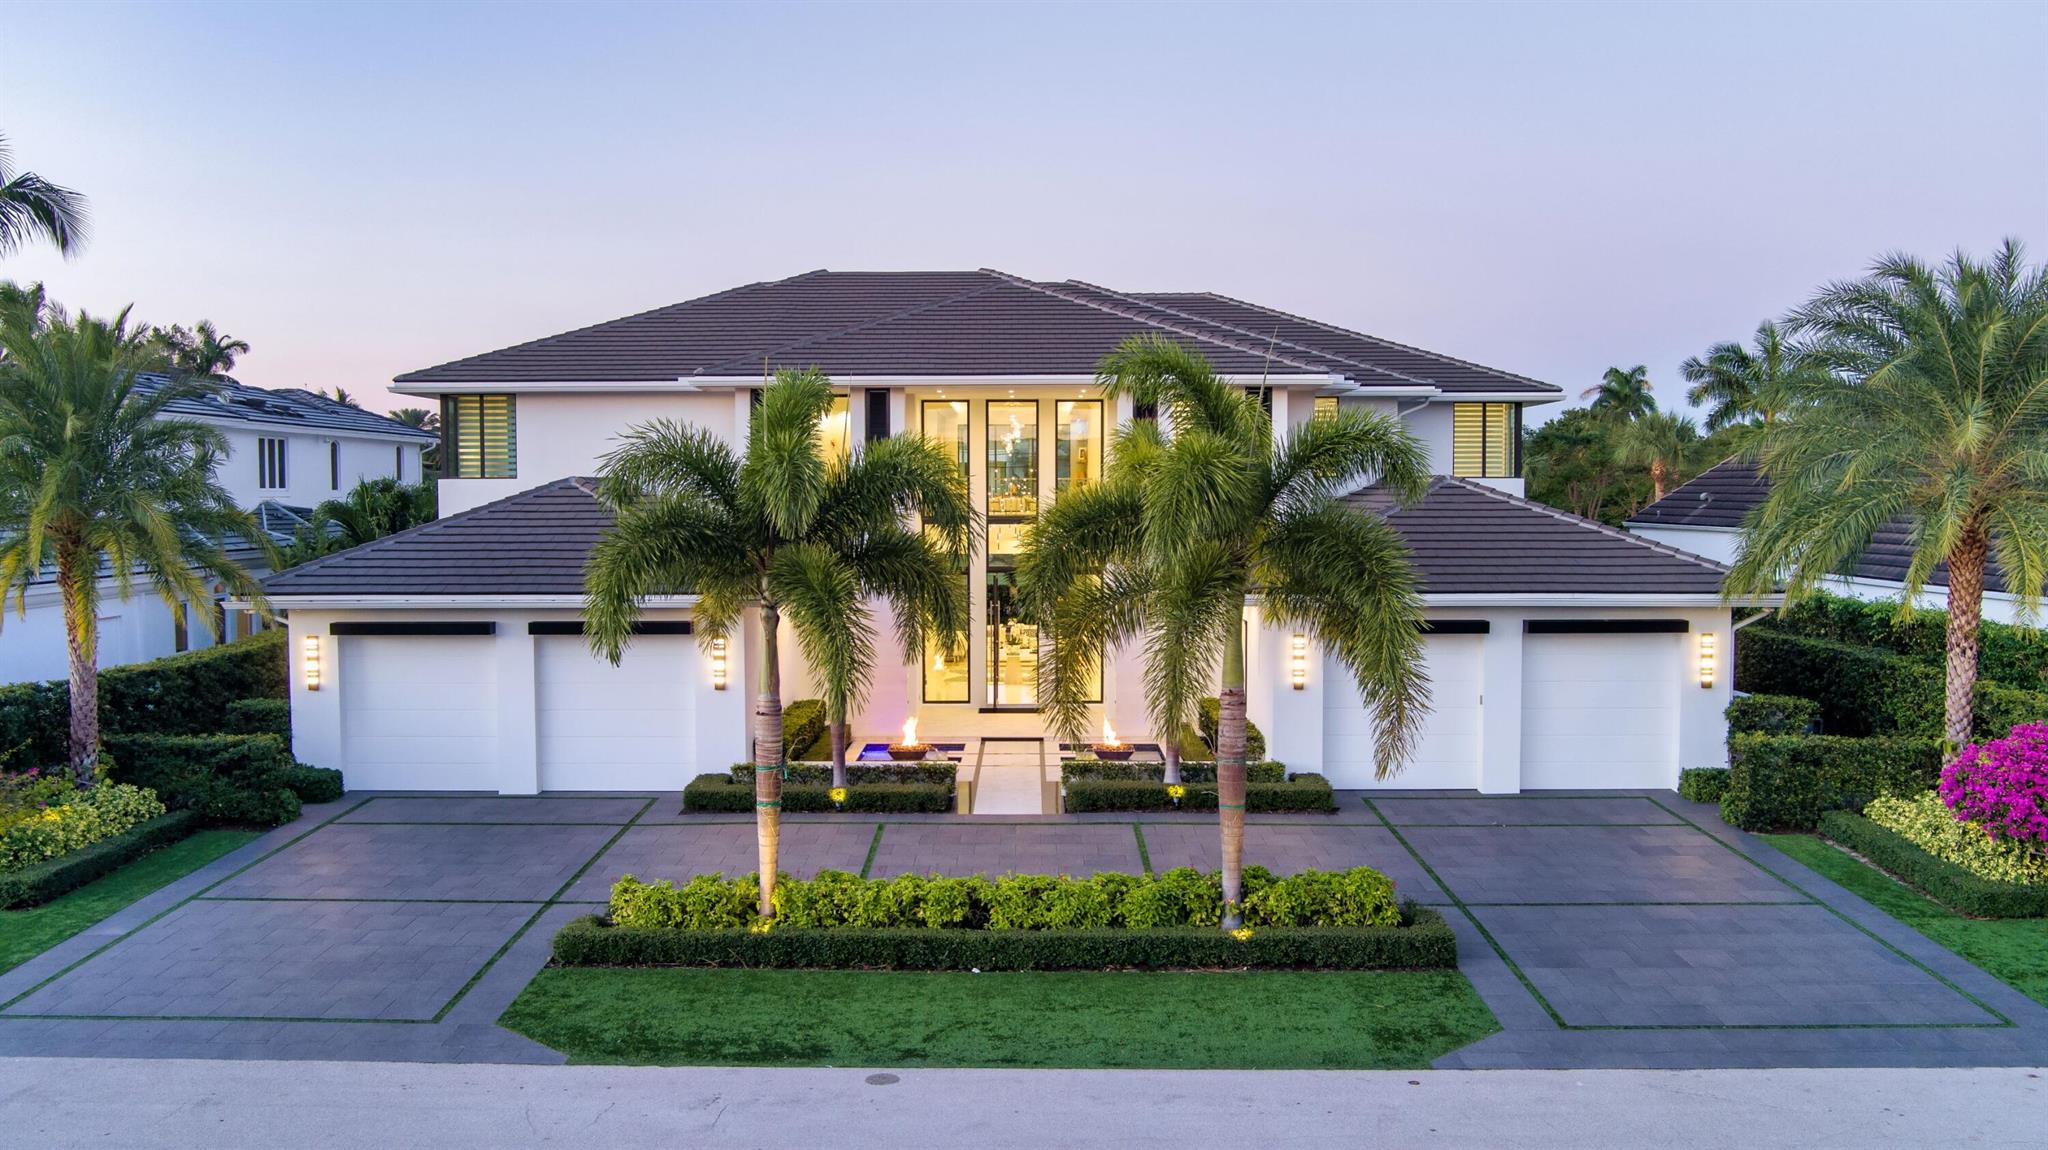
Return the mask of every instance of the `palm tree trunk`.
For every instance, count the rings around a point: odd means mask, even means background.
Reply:
[[[78,787],[91,787],[96,781],[99,729],[97,686],[96,563],[75,544],[59,544],[57,562],[67,640],[69,703],[68,758],[70,768]]]
[[[1949,587],[1946,639],[1946,687],[1945,740],[1957,750],[1971,741],[1973,726],[1973,699],[1978,667],[1982,597],[1989,539],[1981,526],[1974,521],[1965,528],[1948,557]]]
[[[1242,622],[1234,620],[1228,625],[1223,660],[1217,741],[1218,808],[1221,837],[1221,881],[1224,906],[1222,928],[1229,931],[1242,925],[1242,861],[1247,777],[1246,758],[1246,727],[1245,658]]]
[[[1660,459],[1651,461],[1651,476],[1653,487],[1653,502],[1660,501],[1665,497],[1668,472],[1665,462]]]
[[[848,744],[847,721],[843,703],[832,705],[829,721],[830,752],[832,769],[832,788],[842,788],[848,786],[846,756]]]
[[[779,611],[765,604],[761,609],[762,663],[758,673],[758,691],[754,711],[754,750],[760,907],[758,912],[765,918],[774,916],[773,893],[778,871],[779,835],[782,800],[783,727],[778,655]]]
[[[1161,753],[1164,760],[1163,780],[1168,786],[1181,783],[1180,753],[1178,731],[1161,737],[1160,741]]]

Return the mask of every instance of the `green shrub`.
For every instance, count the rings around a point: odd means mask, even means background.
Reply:
[[[1864,806],[1863,814],[1867,819],[1899,835],[1936,858],[1955,865],[1976,876],[1994,882],[2033,885],[2048,884],[2048,857],[2018,841],[1991,837],[1982,826],[1960,819],[1934,790],[1907,797],[1880,796]]]
[[[221,733],[255,734],[272,734],[280,738],[288,752],[291,748],[291,726],[290,705],[287,699],[258,698],[237,700],[229,704],[225,711]]]
[[[108,774],[112,779],[152,788],[171,809],[194,809],[210,822],[257,826],[278,826],[299,817],[302,802],[291,786],[295,779],[309,785],[312,781],[295,773],[296,766],[275,735],[129,735],[109,735],[102,741],[117,763]]]
[[[1401,918],[1392,879],[1367,867],[1340,872],[1307,871],[1274,880],[1244,899],[1245,920],[1276,926],[1315,927],[1397,926]]]
[[[884,784],[849,786],[844,811],[864,813],[945,813],[954,809],[953,787],[939,784]],[[751,777],[745,785],[738,784],[727,774],[701,774],[684,788],[683,811],[692,812],[753,813],[755,798]],[[782,789],[783,810],[793,812],[829,812],[837,809],[831,799],[829,785],[787,784]]]
[[[1843,736],[1894,735],[1939,738],[1944,730],[1945,695],[1943,670],[1883,649],[1783,633],[1758,625],[1737,633],[1734,685],[1747,693],[1796,695],[1818,701],[1826,733]],[[2017,723],[2048,720],[2048,694],[1980,680],[1975,693],[1974,729],[1979,737],[2001,736]]]
[[[1682,798],[1696,802],[1719,802],[1727,788],[1730,769],[1725,767],[1701,767],[1681,770],[1678,791]]]
[[[948,970],[1059,970],[1255,968],[1357,970],[1372,969],[1450,969],[1458,963],[1455,936],[1438,912],[1411,904],[1404,907],[1401,925],[1346,928],[1256,928],[1242,940],[1208,926],[1145,930],[799,929],[780,924],[768,931],[647,929],[608,925],[595,916],[576,919],[553,939],[553,959],[561,965],[658,965],[753,968]]]
[[[1790,695],[1752,694],[1733,698],[1725,712],[1730,734],[1751,733],[1775,735],[1791,735],[1813,733],[1813,728],[1820,718],[1820,705],[1808,699]]]
[[[680,887],[666,881],[654,884],[644,884],[631,875],[624,875],[611,888],[609,910],[612,920],[620,926],[642,928],[712,930],[746,927],[756,915],[759,892],[758,882],[752,877],[731,882],[712,875],[697,875]]]
[[[1061,765],[1062,781],[1161,781],[1164,777],[1164,763],[1117,762],[1088,758],[1065,760]],[[1267,760],[1247,763],[1247,780],[1252,783],[1277,783],[1287,781],[1289,776],[1285,763]],[[1182,783],[1214,783],[1216,779],[1216,764],[1211,761],[1184,761],[1181,765]]]
[[[828,718],[825,705],[820,699],[800,699],[789,704],[783,709],[784,759],[793,761],[813,753],[815,745],[827,734]]]
[[[1153,811],[1174,809],[1164,783],[1133,781],[1082,781],[1068,783],[1064,789],[1066,811],[1073,813],[1127,811]],[[1323,775],[1300,772],[1284,783],[1254,783],[1247,785],[1246,808],[1252,812],[1335,812],[1337,808],[1334,792]],[[1215,783],[1187,784],[1179,809],[1197,811],[1216,810],[1218,801]]]
[[[149,789],[118,783],[107,782],[69,794],[65,799],[0,829],[0,872],[15,871],[46,862],[118,835],[167,812],[164,804]]]
[[[904,783],[924,783],[951,786],[956,782],[958,766],[950,761],[923,761],[904,763],[849,763],[846,768],[849,785]],[[829,764],[791,763],[786,767],[785,784],[808,784],[829,785],[832,773]],[[754,781],[754,765],[750,763],[734,764],[729,774],[735,783],[751,788]]]
[[[40,905],[105,876],[152,851],[185,838],[197,828],[199,817],[191,811],[171,811],[133,826],[119,834],[101,840],[47,861],[0,874],[0,910]]]
[[[284,785],[295,794],[302,803],[325,803],[337,801],[342,798],[345,790],[342,773],[336,769],[315,767],[303,764],[296,764],[286,770],[284,777]]]
[[[1772,629],[1800,636],[1881,648],[1937,668],[1945,666],[1947,613],[1939,610],[1915,610],[1909,618],[1900,618],[1895,602],[1869,602],[1825,593],[1808,597],[1769,622]],[[1984,679],[2014,688],[2038,692],[2048,691],[2048,636],[2039,631],[1988,621],[1981,623],[1979,635],[1979,673]]]
[[[1737,735],[1730,738],[1731,766],[1720,810],[1725,821],[1745,830],[1813,829],[1824,810],[1859,808],[1879,795],[1910,795],[1933,787],[1942,761],[1938,742],[1922,739],[1789,735]]]
[[[1199,700],[1197,710],[1197,726],[1203,743],[1212,757],[1217,753],[1217,740],[1220,721],[1220,700],[1215,697],[1206,697]],[[1248,762],[1258,762],[1266,759],[1266,741],[1260,729],[1247,718],[1246,723],[1246,757]]]
[[[1953,863],[1936,858],[1901,835],[1853,812],[1837,810],[1822,815],[1819,834],[1862,856],[1876,866],[1924,892],[1933,899],[1961,913],[1984,918],[2048,918],[2048,886],[1994,882],[1978,876]]]

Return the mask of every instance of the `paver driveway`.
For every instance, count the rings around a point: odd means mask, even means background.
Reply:
[[[2048,1063],[2048,1012],[1758,841],[1667,792],[1502,797],[1413,793],[1344,796],[1338,816],[1251,816],[1246,860],[1279,871],[1371,865],[1393,876],[1402,895],[1440,907],[1460,933],[1462,967],[1503,1023],[1503,1032],[1444,1058],[1440,1066],[1976,1065]],[[496,1026],[495,1019],[546,959],[549,936],[563,921],[596,908],[619,874],[675,879],[753,869],[754,829],[747,818],[681,816],[674,796],[349,796],[157,893],[0,978],[0,1053],[553,1062],[561,1056]],[[873,875],[1214,867],[1218,849],[1212,815],[1037,819],[793,816],[785,821],[784,867],[802,875],[829,868]]]

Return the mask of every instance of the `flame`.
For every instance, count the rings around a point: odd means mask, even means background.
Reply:
[[[1102,730],[1101,745],[1113,747],[1121,746],[1116,733],[1107,715],[1105,715],[1102,724]]]
[[[917,720],[914,715],[905,719],[902,730],[902,742],[898,745],[907,746],[914,746],[918,745],[916,733]]]

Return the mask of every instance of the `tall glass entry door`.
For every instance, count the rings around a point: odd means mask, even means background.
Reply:
[[[1037,706],[1036,680],[1038,653],[1038,627],[1021,619],[1017,601],[1015,562],[1025,525],[1021,523],[990,523],[988,527],[988,567],[986,577],[986,683],[985,706],[1029,709]]]

